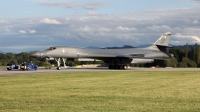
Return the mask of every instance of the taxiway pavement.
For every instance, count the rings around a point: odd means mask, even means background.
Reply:
[[[0,76],[6,76],[23,75],[32,75],[39,74],[37,75],[44,74],[55,74],[59,73],[76,72],[107,72],[120,71],[124,72],[122,71],[128,71],[132,72],[137,71],[150,71],[148,72],[153,71],[199,71],[200,73],[200,68],[130,68],[126,70],[111,70],[105,67],[91,68],[63,68],[60,70],[58,70],[55,68],[50,69],[40,68],[36,71],[27,71],[17,70],[7,71],[6,67],[0,67]]]

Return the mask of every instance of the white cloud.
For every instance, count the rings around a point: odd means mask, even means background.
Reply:
[[[78,19],[81,21],[85,21],[87,19],[83,17],[82,17]]]
[[[19,33],[25,34],[28,33],[24,30],[19,30]]]
[[[74,8],[79,6],[81,5],[76,2],[42,2],[38,4],[42,5],[51,6],[55,6],[67,8]]]
[[[5,31],[10,32],[12,28],[13,27],[7,26],[5,27]]]
[[[6,49],[10,49],[19,50],[23,49],[25,50],[34,49],[32,50],[39,49],[44,49],[50,46],[39,46],[25,45],[14,45],[10,46],[4,46],[0,48]]]
[[[133,27],[131,28],[119,26],[119,27],[116,28],[116,30],[123,31],[137,31],[137,29]]]
[[[53,6],[67,8],[79,8],[79,7],[90,10],[97,9],[95,8],[100,7],[108,5],[108,3],[104,2],[92,2],[84,4],[83,3],[73,2],[42,2],[38,4],[48,6]]]
[[[4,20],[0,20],[0,23],[4,23]]]
[[[0,19],[0,23],[10,23],[8,21],[4,19]]]
[[[54,19],[44,18],[46,19],[40,20],[41,23],[50,24],[62,24],[60,22]]]
[[[112,30],[111,28],[101,27],[99,29],[100,32],[108,32]]]
[[[24,34],[30,33],[31,34],[38,33],[36,32],[38,31],[29,29],[27,30],[19,30],[19,33]],[[7,31],[10,31],[8,28]]]
[[[195,21],[194,19],[193,24],[198,24],[199,23],[196,19]]]
[[[83,27],[81,27],[80,26],[79,31],[90,32],[94,31],[94,28],[91,27],[87,25]]]
[[[29,33],[33,34],[37,32],[36,30],[29,30]]]
[[[65,18],[65,20],[70,21],[70,18]]]
[[[96,9],[96,7],[94,6],[87,5],[83,7],[86,9]]]
[[[89,11],[87,14],[91,16],[99,16],[101,15],[97,13],[92,11]]]
[[[200,38],[196,36],[191,36],[191,38],[195,39],[199,44],[200,42]]]
[[[186,40],[190,40],[190,44],[191,42],[194,43],[200,43],[200,38],[198,36],[188,35],[184,35],[177,33],[179,34],[173,35],[176,37],[181,38],[182,41],[183,39]],[[187,41],[186,43],[188,43]]]
[[[171,31],[172,30],[169,26],[165,25],[158,26],[154,25],[152,26],[150,26],[146,27],[146,30],[153,31],[160,32],[164,31],[163,32],[167,31]]]
[[[193,1],[200,2],[200,0],[191,0]]]
[[[83,4],[83,8],[91,10],[96,9],[98,7],[107,6],[109,4],[105,2],[92,2],[84,5]]]
[[[200,42],[199,38],[200,36],[200,27],[197,23],[199,24],[200,16],[200,8],[193,8],[189,9],[184,9],[162,10],[151,10],[149,15],[146,11],[132,14],[116,14],[96,16],[88,16],[88,14],[83,15],[69,16],[65,16],[53,18],[32,18],[6,19],[10,24],[1,24],[0,31],[1,43],[0,47],[3,46],[9,46],[15,44],[24,44],[28,43],[32,45],[45,45],[43,46],[62,45],[84,47],[91,45],[102,47],[111,46],[116,46],[129,45],[136,46],[146,44],[151,44],[155,42],[163,33],[168,32],[172,32],[172,36],[170,44],[179,45],[183,45],[187,43],[192,44],[195,42]],[[15,33],[18,32],[23,33],[27,35],[22,35],[27,38],[25,39],[20,35]],[[56,26],[52,25],[50,26],[45,24],[60,24]],[[95,14],[95,11],[90,11],[90,14]],[[9,43],[6,41],[9,37]],[[6,27],[8,32],[5,31]],[[139,15],[143,15],[142,17]]]
[[[8,32],[11,30],[7,28],[5,30]]]

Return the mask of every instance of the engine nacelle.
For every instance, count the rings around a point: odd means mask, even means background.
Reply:
[[[131,63],[153,63],[154,61],[154,59],[142,59],[134,58]]]
[[[88,58],[75,58],[74,61],[102,61],[100,60]]]

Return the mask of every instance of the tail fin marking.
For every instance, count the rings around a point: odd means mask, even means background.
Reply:
[[[169,32],[167,32],[163,34],[153,45],[160,46],[168,46],[170,39],[171,33]]]

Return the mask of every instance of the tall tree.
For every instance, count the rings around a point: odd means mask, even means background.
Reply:
[[[198,66],[199,66],[200,62],[200,49],[198,44],[197,43],[195,44],[196,50],[196,57],[195,55],[196,60],[195,61]]]
[[[188,56],[191,60],[195,61],[195,55],[196,57],[195,52],[194,46],[191,46],[191,49],[189,51],[189,56]]]
[[[188,58],[188,42],[185,46],[185,57]]]
[[[169,60],[164,61],[165,66],[167,67],[171,67],[176,68],[178,64],[178,62],[176,58],[174,57],[173,57]]]

